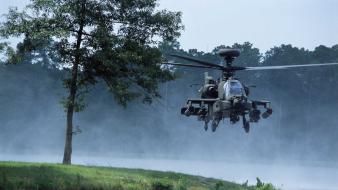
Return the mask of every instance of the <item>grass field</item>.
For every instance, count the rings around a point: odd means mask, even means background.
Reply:
[[[134,169],[110,168],[100,167],[74,166],[67,166],[56,164],[15,163],[13,162],[0,162],[0,190],[274,190],[271,184],[267,184],[257,183],[257,186],[249,186],[245,184],[241,185],[225,181],[214,179],[169,172],[162,172]]]

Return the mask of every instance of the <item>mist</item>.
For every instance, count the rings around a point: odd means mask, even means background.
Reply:
[[[180,109],[188,98],[198,98],[197,87],[188,87],[189,79],[203,83],[203,73],[207,70],[189,69],[184,71],[178,80],[160,85],[162,99],[156,100],[150,105],[143,104],[139,99],[131,102],[127,108],[120,107],[102,83],[92,88],[86,99],[87,105],[85,111],[75,114],[74,125],[82,131],[74,137],[73,163],[77,164],[137,168],[167,171],[172,171],[217,178],[243,183],[247,180],[253,185],[257,176],[265,182],[270,182],[283,189],[335,189],[338,185],[338,158],[336,137],[338,133],[337,104],[335,95],[327,93],[335,88],[327,84],[321,86],[313,85],[310,94],[301,94],[296,83],[304,81],[292,81],[296,88],[282,87],[289,82],[285,77],[278,82],[251,78],[244,74],[238,75],[247,84],[253,83],[258,86],[252,90],[251,99],[266,99],[271,101],[274,111],[271,117],[252,125],[250,133],[246,134],[240,123],[233,125],[227,120],[221,122],[216,132],[204,131],[203,124],[192,117],[188,118],[180,114]],[[0,66],[0,103],[1,107],[0,160],[34,162],[61,162],[63,153],[65,132],[65,113],[60,101],[65,95],[61,79],[64,73],[36,65],[23,64],[14,66]],[[319,74],[308,72],[306,78],[310,78]],[[328,98],[317,99],[319,93]],[[216,78],[218,73],[211,72]],[[270,88],[274,84],[274,89]]]

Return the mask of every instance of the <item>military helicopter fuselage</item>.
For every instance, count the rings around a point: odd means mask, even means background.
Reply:
[[[249,133],[250,127],[249,122],[257,122],[260,120],[261,116],[261,111],[257,108],[262,105],[265,109],[265,111],[262,115],[265,118],[269,117],[272,113],[270,102],[266,101],[252,101],[248,99],[249,93],[249,87],[247,87],[238,80],[231,77],[217,83],[206,71],[205,76],[205,83],[203,87],[199,90],[201,97],[200,99],[188,99],[186,106],[181,109],[181,114],[188,116],[197,116],[199,121],[205,121],[205,130],[207,130],[209,122],[212,122],[212,131],[215,131],[219,124],[222,119],[229,118],[231,123],[234,124],[238,122],[242,118],[244,130]],[[246,119],[246,115],[249,115],[249,121]]]
[[[168,62],[163,64],[211,69],[222,70],[222,75],[218,81],[214,80],[206,71],[205,76],[205,81],[203,86],[199,91],[200,95],[200,99],[188,99],[186,105],[181,110],[181,114],[188,116],[197,116],[198,120],[204,121],[205,125],[204,126],[206,131],[208,127],[210,121],[213,133],[217,128],[220,121],[228,118],[231,124],[235,124],[242,119],[244,129],[248,133],[250,129],[250,123],[257,123],[262,118],[267,119],[272,113],[271,103],[269,101],[261,100],[253,100],[249,99],[249,95],[250,91],[249,87],[244,85],[241,81],[234,76],[236,71],[265,70],[275,70],[293,68],[338,65],[338,63],[308,64],[304,65],[265,66],[259,67],[248,67],[232,66],[234,59],[240,55],[240,51],[235,49],[221,49],[217,54],[224,59],[225,65],[221,65],[204,61],[190,57],[178,55],[171,55],[171,56],[196,63],[199,65],[193,64],[187,64]]]

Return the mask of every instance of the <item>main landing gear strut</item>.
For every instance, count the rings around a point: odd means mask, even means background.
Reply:
[[[249,133],[250,129],[250,124],[248,120],[247,122],[245,115],[242,116],[243,123],[243,127],[246,133]]]
[[[215,118],[212,122],[212,127],[211,125],[212,129],[212,132],[215,132],[219,124],[220,120],[219,118]]]

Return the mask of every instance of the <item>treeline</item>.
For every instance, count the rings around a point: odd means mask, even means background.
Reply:
[[[191,68],[175,68],[177,80],[160,85],[162,99],[157,99],[150,105],[140,99],[129,103],[128,108],[123,108],[113,101],[112,95],[108,93],[104,85],[99,85],[90,89],[85,101],[89,103],[84,112],[76,115],[75,124],[84,132],[76,137],[74,150],[80,152],[94,152],[99,151],[112,152],[116,155],[125,153],[145,155],[149,152],[159,155],[165,154],[173,156],[184,153],[186,149],[192,149],[193,143],[203,138],[195,134],[202,132],[202,125],[189,119],[179,115],[180,107],[184,105],[187,98],[198,97],[198,85],[203,83],[203,73],[207,71],[216,78],[220,76],[220,72],[211,70]],[[338,90],[338,67],[325,67],[279,70],[275,71],[250,71],[238,72],[237,76],[247,85],[257,85],[251,89],[251,98],[271,100],[274,110],[274,114],[269,120],[256,125],[268,125],[270,128],[253,128],[253,132],[260,131],[262,135],[271,144],[262,146],[263,143],[259,136],[253,139],[250,146],[261,147],[258,155],[273,158],[279,156],[277,152],[271,150],[279,149],[291,154],[298,151],[297,159],[304,159],[308,157],[327,160],[338,159],[337,153],[331,150],[338,149],[338,143],[335,139],[338,134],[338,121],[336,117],[338,113]],[[61,79],[66,75],[63,71],[42,62],[36,63],[27,62],[15,65],[0,65],[0,99],[1,111],[0,118],[1,128],[0,139],[2,145],[0,148],[3,152],[17,150],[28,153],[38,151],[33,145],[41,146],[43,144],[53,151],[62,152],[64,133],[64,116],[63,108],[59,103],[65,95]],[[241,50],[241,56],[235,61],[235,65],[246,66],[255,66],[307,64],[338,62],[338,44],[332,47],[318,46],[312,51],[287,45],[276,46],[264,53],[247,42],[242,44],[233,44],[230,48],[237,48]],[[179,43],[162,43],[160,47],[164,55],[173,53],[195,57],[199,59],[215,62],[221,62],[220,58],[215,54],[217,50],[228,46],[218,46],[211,52],[204,52],[193,49],[187,51],[180,48]],[[231,143],[223,146],[224,150],[235,151],[231,146],[234,140],[232,139]],[[187,125],[201,125],[198,131],[192,131]],[[218,139],[217,142],[230,142],[230,139]],[[173,59],[175,61],[183,63],[183,60]],[[321,150],[321,156],[314,151]],[[185,143],[185,148],[177,149]],[[37,127],[41,130],[32,130]]]

